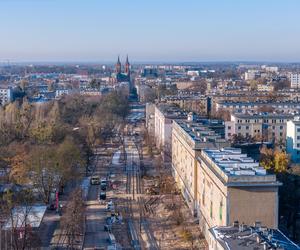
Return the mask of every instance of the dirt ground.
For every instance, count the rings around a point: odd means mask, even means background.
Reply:
[[[149,153],[149,149],[144,145],[143,150],[144,166],[143,183],[145,192],[149,194],[147,213],[146,214],[149,225],[161,249],[209,249],[206,241],[200,230],[198,225],[186,204],[181,194],[176,188],[176,186],[170,170],[170,164],[166,165],[163,162],[158,151],[154,149],[153,154]]]

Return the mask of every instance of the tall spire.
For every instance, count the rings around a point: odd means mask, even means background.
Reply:
[[[118,56],[118,60],[115,66],[115,70],[117,74],[120,74],[121,72],[121,64],[119,54]]]
[[[125,73],[128,75],[130,75],[130,65],[128,57],[128,54],[127,54],[125,66]]]

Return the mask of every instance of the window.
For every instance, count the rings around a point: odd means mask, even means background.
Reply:
[[[241,126],[238,126],[238,130],[241,130]]]
[[[223,198],[220,203],[219,212],[219,218],[221,222],[223,217],[223,215],[222,217],[223,211]]]
[[[228,133],[228,137],[232,136],[231,135],[231,133]]]
[[[283,126],[280,126],[280,130],[284,129],[283,128]]]
[[[232,129],[231,128],[231,126],[228,126],[228,130]]]
[[[210,217],[212,220],[213,216],[213,204],[211,200],[210,205]]]
[[[249,126],[246,126],[246,130],[249,130]]]
[[[300,147],[300,143],[297,143],[297,147],[299,148]]]
[[[300,128],[297,128],[297,132],[300,132]]]
[[[282,131],[281,133],[280,131],[280,137],[284,136],[283,135]]]

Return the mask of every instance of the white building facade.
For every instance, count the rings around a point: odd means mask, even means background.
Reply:
[[[0,105],[2,105],[2,106],[6,104],[11,102],[12,100],[12,89],[10,88],[0,88]]]
[[[300,117],[295,117],[295,119],[287,122],[287,126],[286,143],[287,147],[286,148],[288,155],[289,153],[291,157],[291,161],[295,163],[299,163],[300,161]]]
[[[300,74],[292,74],[290,75],[291,83],[291,88],[294,88],[298,89],[300,86]]]

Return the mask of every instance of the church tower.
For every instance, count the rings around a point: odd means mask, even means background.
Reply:
[[[118,55],[118,60],[115,66],[116,75],[117,74],[121,74],[121,68],[122,68],[119,56]]]
[[[128,58],[128,54],[127,56],[125,66],[125,72],[129,77],[130,73],[130,64]]]

